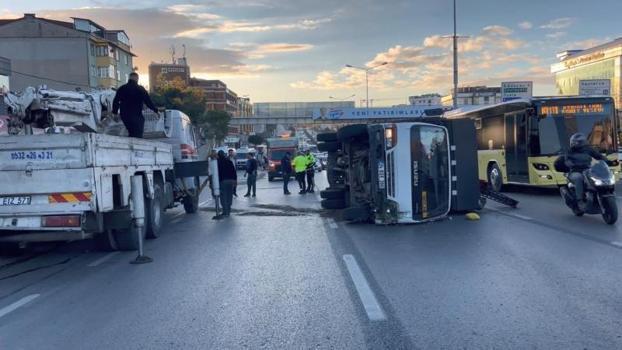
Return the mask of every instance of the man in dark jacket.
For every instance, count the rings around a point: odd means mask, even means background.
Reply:
[[[220,150],[218,153],[218,170],[220,185],[220,199],[224,217],[229,217],[230,215],[233,196],[233,189],[237,182],[237,175],[235,167],[232,161],[227,156],[224,151]]]
[[[561,169],[567,169],[569,181],[571,181],[575,188],[575,194],[578,202],[582,203],[584,199],[584,183],[583,172],[591,167],[592,158],[593,159],[606,161],[608,165],[612,165],[614,162],[609,161],[606,157],[597,151],[590,145],[587,143],[587,139],[585,135],[581,133],[574,133],[570,139],[570,149],[565,155],[558,158],[555,163],[556,170]]]
[[[129,76],[128,82],[117,90],[113,103],[113,114],[118,114],[120,108],[121,119],[128,131],[129,137],[142,138],[144,129],[144,119],[142,112],[144,104],[156,113],[159,112],[151,100],[146,90],[138,84],[139,77],[137,73],[133,72]]]
[[[254,154],[249,152],[247,156],[246,168],[245,177],[247,177],[247,192],[244,197],[250,197],[252,191],[252,197],[256,197],[256,185],[258,166],[258,161],[255,159]]]
[[[288,184],[292,173],[291,154],[290,152],[286,152],[282,159],[281,160],[281,169],[283,176],[283,190],[285,195],[290,195],[291,193],[288,188]]]

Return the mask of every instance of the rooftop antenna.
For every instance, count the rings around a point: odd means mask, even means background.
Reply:
[[[172,63],[175,64],[175,54],[176,52],[174,44],[173,46],[172,44],[169,51],[170,55],[171,53]]]
[[[184,58],[185,60],[186,56],[186,45],[184,44],[182,44],[183,51],[182,58]]]

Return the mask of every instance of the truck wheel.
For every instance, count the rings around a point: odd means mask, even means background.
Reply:
[[[192,214],[197,212],[199,204],[199,199],[197,195],[196,196],[194,191],[190,191],[192,195],[188,196],[186,196],[182,199],[183,203],[184,209],[187,214]]]
[[[338,130],[337,135],[339,141],[343,142],[351,140],[356,138],[367,137],[368,135],[367,125],[363,124],[356,124],[352,125],[345,126]]]
[[[337,135],[338,134],[333,132],[330,132],[326,133],[321,133],[317,134],[316,139],[319,142],[325,142],[338,141]]]
[[[274,177],[269,175],[268,176],[268,180],[269,182],[273,182],[274,181]]]
[[[345,197],[346,191],[345,189],[329,188],[328,189],[320,191],[320,197],[323,199],[339,199],[343,200]]]
[[[164,216],[164,212],[162,188],[161,185],[156,183],[154,186],[154,199],[146,199],[146,211],[145,215],[146,227],[146,237],[150,239],[154,239],[159,237],[163,224]]]
[[[319,151],[322,152],[336,152],[340,149],[341,145],[341,143],[336,141],[329,141],[331,142],[327,142],[319,143],[317,146]]]
[[[369,220],[370,218],[370,212],[368,208],[364,207],[347,207],[343,212],[343,219],[348,220],[346,221],[360,222],[364,222]]]
[[[321,204],[322,208],[327,209],[342,209],[346,207],[346,204],[344,199],[325,199],[321,201]]]
[[[492,163],[488,168],[488,182],[489,188],[495,192],[501,192],[503,185],[503,177],[502,173],[500,169],[496,163]]]
[[[95,239],[96,245],[99,250],[106,251],[114,251],[119,250],[119,246],[116,240],[115,234],[112,229],[108,229],[103,232],[96,235]]]

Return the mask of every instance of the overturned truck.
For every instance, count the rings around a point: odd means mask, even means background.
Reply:
[[[343,218],[352,221],[366,221],[385,224],[419,223],[443,218],[451,212],[464,212],[481,208],[474,123],[470,120],[449,120],[439,117],[425,117],[412,121],[398,121],[391,123],[354,124],[345,126],[334,133],[324,133],[317,136],[319,151],[328,152],[327,176],[330,187],[321,192],[322,207],[326,209],[343,209]]]

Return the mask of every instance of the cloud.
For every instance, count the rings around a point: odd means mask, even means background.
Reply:
[[[560,45],[560,49],[562,50],[581,49],[585,49],[601,45],[607,42],[612,40],[611,37],[605,37],[603,38],[591,38],[583,40],[576,41],[564,43],[565,44]]]
[[[278,30],[282,31],[295,30],[310,30],[317,29],[321,24],[330,22],[331,18],[325,18],[323,19],[304,19],[291,23],[269,24],[257,22],[239,21],[222,21],[198,27],[177,33],[173,36],[179,38],[198,38],[205,34],[217,32],[219,33],[252,32],[265,32]]]
[[[564,18],[560,18],[554,19],[545,24],[540,26],[540,28],[545,29],[550,29],[557,30],[567,28],[572,25],[575,21],[575,19],[570,17],[562,17]]]
[[[518,24],[519,28],[526,30],[533,28],[533,24],[531,22],[527,21],[523,21]]]
[[[558,39],[565,36],[567,33],[562,31],[558,31],[556,32],[550,33],[546,35],[547,38],[556,39]]]
[[[507,36],[511,34],[512,30],[504,26],[498,25],[490,25],[492,26],[487,26],[482,29],[483,33],[487,35],[494,35]]]
[[[395,45],[374,55],[372,59],[365,63],[366,68],[385,62],[390,64],[378,68],[370,73],[370,85],[377,89],[409,89],[416,93],[437,92],[447,91],[451,83],[452,68],[451,39],[437,35],[425,37],[420,46]],[[461,40],[459,47],[460,56],[459,64],[461,83],[466,84],[483,79],[505,79],[511,77],[515,79],[521,76],[534,75],[528,71],[528,67],[541,64],[540,57],[517,50],[525,46],[525,42],[511,36],[512,32],[508,27],[492,25],[484,27],[479,35]],[[353,69],[342,69],[337,72],[323,71],[310,81],[297,81],[290,84],[291,88],[313,90],[338,90],[359,88],[365,84],[364,71]]]

